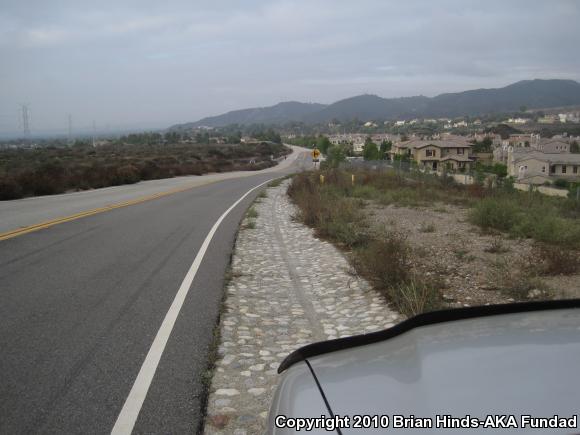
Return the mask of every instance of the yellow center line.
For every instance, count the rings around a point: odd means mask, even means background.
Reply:
[[[12,238],[25,234],[47,228],[63,223],[112,210],[138,204],[160,198],[166,196],[186,191],[194,188],[204,186],[224,180],[210,180],[208,181],[166,191],[137,198],[133,200],[117,203],[85,211],[75,214],[50,220],[36,224],[0,233],[0,241]]]

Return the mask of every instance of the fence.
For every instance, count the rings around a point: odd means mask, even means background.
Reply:
[[[360,159],[352,159],[345,162],[341,165],[341,169],[350,170],[371,170],[384,172],[384,171],[413,172],[431,175],[436,175],[441,176],[445,175],[452,177],[455,182],[468,185],[475,183],[475,177],[471,172],[459,173],[452,173],[440,171],[434,171],[426,168],[422,168],[412,164],[413,163],[402,161],[381,160],[375,161],[367,161]]]
[[[560,189],[552,187],[546,186],[536,186],[531,184],[523,183],[514,183],[514,188],[523,191],[530,191],[530,190],[539,192],[549,196],[568,197],[568,190],[564,189]]]
[[[499,179],[495,174],[483,174],[483,178],[477,177],[473,171],[467,171],[464,173],[452,173],[440,171],[435,171],[425,168],[421,168],[409,162],[401,161],[382,160],[378,161],[367,161],[360,159],[350,159],[340,165],[341,169],[352,170],[395,171],[400,172],[441,176],[445,175],[452,178],[457,183],[467,185],[475,184],[479,178],[483,185],[494,188],[506,180]],[[556,196],[565,198],[569,196],[568,190],[547,186],[537,186],[529,184],[515,182],[513,185],[515,189],[522,191],[532,191],[541,193],[550,196]],[[573,196],[580,201],[580,187]]]

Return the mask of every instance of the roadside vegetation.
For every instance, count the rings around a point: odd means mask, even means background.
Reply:
[[[325,184],[321,185],[317,174],[300,174],[294,177],[288,191],[289,195],[300,210],[300,217],[306,224],[315,228],[318,235],[334,242],[349,252],[351,262],[356,272],[370,280],[373,284],[398,311],[409,316],[438,308],[440,303],[437,283],[421,279],[410,272],[409,263],[410,246],[406,242],[404,235],[394,232],[385,232],[377,231],[370,226],[361,210],[365,201],[353,194],[345,173],[338,171],[330,171],[326,173]]]
[[[0,151],[0,200],[16,199],[29,196],[45,195],[134,183],[144,180],[167,178],[184,175],[200,175],[212,172],[224,172],[242,170],[259,170],[275,165],[271,157],[277,158],[290,153],[290,149],[281,144],[270,142],[258,142],[243,144],[134,144],[130,143],[105,145],[94,147],[83,142],[69,147],[51,147],[32,149],[9,149]]]
[[[526,299],[537,293],[543,297],[549,293],[541,281],[542,277],[579,273],[580,231],[580,205],[576,200],[545,196],[536,192],[521,192],[513,189],[509,183],[493,188],[477,184],[467,186],[454,183],[450,178],[433,176],[420,173],[399,173],[393,170],[381,171],[348,171],[337,169],[328,169],[318,173],[300,174],[294,177],[288,193],[301,212],[299,217],[307,224],[315,228],[319,236],[328,239],[347,250],[356,272],[364,276],[402,313],[410,315],[445,306],[444,290],[445,286],[435,274],[415,273],[411,254],[420,256],[419,251],[408,242],[407,235],[395,226],[370,222],[368,209],[372,203],[381,210],[376,213],[388,214],[388,206],[416,209],[428,208],[451,219],[448,208],[466,210],[464,218],[489,240],[480,251],[484,256],[497,257],[487,286],[519,300]],[[481,260],[471,252],[469,242],[470,234],[466,232],[464,243],[452,249],[455,263],[468,265]],[[442,230],[429,216],[416,230],[423,238]],[[528,240],[529,249],[524,256],[513,255],[507,243],[510,240]],[[514,266],[513,257],[519,263]]]

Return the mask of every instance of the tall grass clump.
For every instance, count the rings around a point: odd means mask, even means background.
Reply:
[[[318,179],[310,174],[298,174],[293,180],[288,190],[289,197],[299,206],[299,217],[306,224],[316,229],[318,235],[329,239],[347,248],[353,248],[366,242],[368,238],[367,231],[367,225],[362,212],[360,200],[344,196],[339,192],[340,186],[321,187]]]

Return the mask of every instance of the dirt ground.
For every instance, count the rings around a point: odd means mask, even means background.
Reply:
[[[443,299],[452,307],[470,306],[513,302],[517,300],[563,298],[580,297],[580,275],[559,276],[538,278],[540,285],[523,297],[498,289],[502,274],[507,270],[514,271],[521,269],[533,250],[531,240],[511,239],[503,234],[485,234],[477,227],[467,223],[467,209],[447,204],[440,204],[426,208],[416,208],[398,207],[393,205],[383,206],[370,201],[365,208],[365,212],[371,224],[379,229],[405,234],[412,249],[412,267],[417,275],[435,279],[442,284]]]

